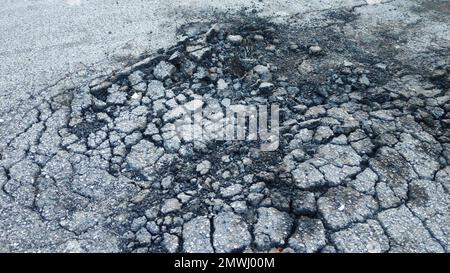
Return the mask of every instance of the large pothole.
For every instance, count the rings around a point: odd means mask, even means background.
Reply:
[[[27,150],[26,154],[39,162],[35,186],[37,193],[31,206],[46,220],[55,222],[78,236],[95,227],[90,217],[96,217],[89,204],[97,203],[104,207],[115,206],[103,224],[118,235],[122,252],[240,252],[244,251],[313,252],[448,251],[447,214],[443,212],[448,197],[450,150],[449,65],[441,61],[430,73],[422,73],[394,59],[389,49],[361,44],[343,34],[341,27],[355,19],[351,11],[330,11],[325,17],[333,23],[323,28],[280,25],[256,17],[244,16],[217,23],[195,23],[181,27],[179,43],[126,69],[75,90],[66,114],[67,122],[58,133],[62,142],[56,147],[44,147],[58,156],[37,157],[43,148]],[[278,142],[273,150],[260,149],[267,139],[248,140],[192,139],[175,134],[176,122],[184,109],[203,109],[203,124],[217,124],[216,113],[229,109],[232,105],[251,106],[278,105],[280,112]],[[13,190],[16,173],[13,166],[5,169],[8,176],[2,190],[14,198],[20,190]],[[74,192],[62,197],[77,201],[75,206],[68,208],[55,195],[62,187]],[[39,111],[39,118],[45,125],[48,117]],[[250,131],[250,119],[245,121],[246,137]],[[398,232],[398,227],[415,226],[402,233]],[[61,176],[59,166],[63,164],[68,174]],[[130,201],[125,196],[134,190],[136,194]]]

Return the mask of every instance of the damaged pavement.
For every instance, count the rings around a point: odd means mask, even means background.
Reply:
[[[284,17],[263,17],[244,11],[233,14],[217,14],[221,21],[193,22],[179,27],[177,44],[143,58],[130,66],[69,89],[49,86],[51,96],[37,95],[13,111],[0,115],[0,252],[220,252],[448,252],[450,229],[449,200],[450,170],[450,41],[448,4],[424,4],[419,1],[375,1],[375,4],[323,10]],[[280,109],[279,148],[274,151],[261,151],[259,141],[202,141],[182,138],[172,132],[180,107],[199,107],[198,100],[205,103],[200,107],[225,109],[232,104],[251,105],[278,104]]]

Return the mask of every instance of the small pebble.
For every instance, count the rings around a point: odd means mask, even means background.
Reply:
[[[228,41],[232,43],[238,44],[242,42],[243,41],[243,37],[239,35],[229,35],[227,38]]]
[[[315,46],[311,46],[309,49],[309,53],[313,55],[316,55],[322,52],[322,48],[320,46],[316,45]]]

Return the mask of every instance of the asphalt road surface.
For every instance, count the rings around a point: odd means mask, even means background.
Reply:
[[[324,1],[205,1],[167,1],[3,0],[0,8],[0,252],[435,252],[448,252],[450,229],[449,201],[450,171],[450,5],[448,1],[354,0]],[[221,109],[233,104],[265,104],[278,103],[282,111],[278,149],[273,152],[258,151],[258,143],[238,142],[195,141],[172,134],[174,122],[182,109],[217,106]]]

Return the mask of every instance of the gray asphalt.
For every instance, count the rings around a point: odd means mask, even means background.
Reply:
[[[322,39],[328,40],[326,29],[336,27],[345,38],[375,55],[390,56],[397,62],[420,68],[418,75],[397,73],[394,87],[402,91],[402,85],[414,101],[422,96],[436,96],[421,77],[432,73],[442,59],[448,64],[448,56],[441,56],[450,49],[449,6],[448,1],[337,0],[308,1],[280,0],[268,1],[222,0],[218,1],[198,0],[185,1],[77,0],[51,0],[19,1],[3,0],[0,7],[0,189],[0,251],[101,251],[120,252],[119,236],[109,227],[117,223],[127,223],[126,215],[112,213],[144,199],[148,191],[139,191],[135,183],[123,177],[117,178],[106,173],[104,165],[111,163],[102,156],[108,149],[83,151],[71,137],[77,137],[66,129],[79,125],[94,126],[84,111],[84,103],[94,99],[89,93],[87,82],[100,75],[107,75],[132,63],[142,55],[155,53],[158,48],[168,48],[177,41],[177,28],[187,22],[204,21],[221,21],[217,14],[232,14],[243,9],[254,9],[256,15],[295,25],[300,28],[305,25],[322,30]],[[448,213],[438,219],[434,217],[448,199],[449,144],[437,145],[442,156],[429,159],[417,146],[420,141],[427,142],[427,134],[420,132],[425,138],[418,141],[404,134],[397,149],[410,157],[411,164],[420,166],[419,173],[429,180],[409,182],[403,184],[425,189],[433,197],[428,200],[430,210],[423,212],[416,203],[399,206],[395,196],[389,199],[389,189],[379,189],[387,195],[381,197],[384,211],[379,211],[366,200],[372,201],[371,195],[361,194],[350,188],[337,188],[324,195],[318,205],[323,219],[306,226],[318,225],[319,233],[305,239],[302,224],[298,224],[298,232],[292,235],[292,245],[304,241],[314,244],[309,251],[325,250],[325,228],[337,231],[333,236],[334,247],[341,251],[364,251],[366,242],[357,238],[361,233],[380,233],[380,248],[375,251],[448,251]],[[265,234],[271,233],[272,241],[285,241],[292,225],[291,217],[273,209],[268,209],[258,208],[259,219],[254,229],[259,238],[255,242],[262,250],[272,245],[264,241]],[[237,226],[242,224],[240,218],[221,214],[217,221],[215,235],[218,249],[225,251],[232,249],[226,233],[228,223]],[[205,237],[210,236],[210,221],[202,215],[185,224],[186,239],[194,238],[190,233],[198,234],[197,225],[205,225]],[[132,221],[140,228],[135,237],[148,240],[148,232],[142,227],[153,213],[149,209]],[[348,201],[348,196],[356,196],[358,201],[350,207],[349,215],[334,215],[338,203]],[[178,208],[179,204],[175,198],[166,198],[163,209],[168,213]],[[124,116],[110,124],[112,127],[127,119],[132,107],[123,110]],[[381,151],[381,160],[397,153],[390,148]],[[386,167],[376,165],[370,168],[381,174]],[[353,236],[363,250],[351,248]],[[93,141],[102,141],[109,131],[99,135]],[[307,165],[298,165],[297,173],[302,174]],[[407,126],[399,124],[399,132],[408,131]],[[448,105],[443,95],[438,106]],[[377,219],[361,223],[376,213]],[[421,162],[412,162],[418,153],[421,157]],[[271,221],[272,228],[265,230],[264,224]],[[134,165],[135,159],[120,155]],[[426,102],[436,106],[439,102],[430,99]],[[248,233],[243,232],[248,244],[251,239]],[[439,90],[436,94],[448,94],[448,90]],[[312,35],[307,37],[307,43],[315,39]],[[435,179],[443,185],[436,189]],[[70,153],[60,148],[70,146]],[[185,251],[191,244],[184,242]],[[205,250],[211,246],[208,238]],[[352,165],[361,166],[357,159]],[[349,223],[358,224],[348,229]],[[307,217],[300,223],[309,223]],[[340,146],[330,146],[338,151]],[[344,13],[332,12],[345,9]],[[420,83],[416,91],[414,83]],[[123,127],[127,129],[129,124],[125,122]],[[69,88],[78,88],[75,93]],[[133,149],[139,152],[139,145]],[[316,236],[320,242],[314,243]],[[429,216],[434,220],[428,223]]]
[[[30,95],[45,92],[45,88],[68,76],[72,76],[78,72],[84,77],[120,68],[124,61],[146,52],[153,52],[174,42],[176,27],[189,20],[214,19],[212,11],[235,11],[244,8],[256,8],[261,15],[283,16],[338,7],[362,4],[366,1],[345,0],[335,1],[328,0],[315,2],[282,0],[276,1],[256,1],[230,0],[212,1],[204,0],[176,1],[170,0],[166,1],[98,0],[91,1],[81,0],[39,0],[35,1],[19,0],[4,0],[0,5],[0,96],[4,98],[0,104],[0,112],[9,111],[13,106],[26,100]]]

